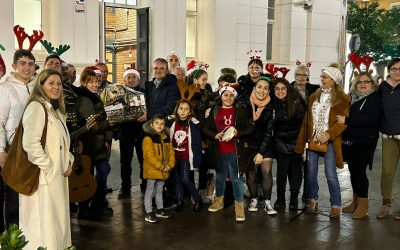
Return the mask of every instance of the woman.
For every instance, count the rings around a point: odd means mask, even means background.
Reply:
[[[263,64],[261,60],[259,59],[251,59],[248,64],[248,74],[240,76],[238,79],[239,88],[238,89],[238,96],[240,96],[245,93],[250,93],[253,89],[258,78],[262,75],[263,71]]]
[[[307,114],[303,122],[300,133],[297,140],[295,151],[298,153],[303,153],[306,142],[318,144],[326,144],[327,149],[325,153],[309,150],[308,154],[309,170],[308,178],[309,182],[309,198],[308,209],[312,212],[318,212],[318,182],[317,178],[318,170],[318,157],[323,155],[325,163],[325,174],[327,179],[330,196],[331,209],[330,214],[330,218],[338,218],[340,215],[341,199],[340,188],[336,170],[336,167],[343,168],[343,162],[341,144],[341,136],[347,125],[336,122],[336,116],[341,115],[348,116],[349,108],[349,97],[345,94],[340,86],[342,80],[342,76],[340,70],[334,67],[323,67],[321,77],[321,87],[313,94],[308,99],[308,107]]]
[[[223,208],[224,204],[223,205],[226,178],[229,176],[232,182],[235,201],[235,207],[236,221],[241,222],[245,221],[243,197],[243,178],[242,173],[246,172],[249,165],[250,158],[249,143],[249,136],[253,131],[253,127],[245,105],[241,104],[235,105],[235,100],[237,96],[237,92],[232,86],[225,86],[218,91],[221,97],[221,104],[214,107],[211,111],[203,128],[203,132],[210,140],[208,150],[215,152],[214,159],[218,164],[216,171],[216,196],[213,204],[207,209],[211,212],[216,212]],[[228,130],[233,132],[225,135]]]
[[[250,148],[255,154],[254,163],[247,173],[247,184],[249,188],[251,199],[248,209],[250,211],[258,211],[258,185],[256,179],[256,171],[261,171],[262,179],[262,186],[265,197],[265,211],[269,214],[276,214],[276,212],[273,208],[270,202],[273,182],[272,173],[273,147],[272,149],[273,117],[273,108],[270,93],[270,79],[266,77],[259,77],[253,90],[250,95],[246,99],[251,107],[252,119],[253,120],[255,129],[250,141]],[[258,168],[254,167],[254,164],[261,166]]]
[[[342,211],[348,213],[353,213],[352,216],[355,219],[361,219],[366,217],[368,213],[368,188],[369,184],[366,172],[367,166],[372,164],[374,153],[379,135],[380,121],[382,105],[380,96],[377,92],[378,86],[373,77],[367,72],[361,72],[354,80],[349,94],[351,103],[349,117],[346,117],[341,115],[337,116],[337,121],[348,126],[343,134],[343,154],[348,164],[353,192],[353,202],[348,206],[343,208]]]
[[[104,209],[105,187],[110,170],[110,166],[108,160],[108,155],[112,138],[112,131],[108,130],[109,125],[108,121],[103,120],[98,122],[86,133],[81,137],[83,144],[83,154],[87,155],[91,158],[92,168],[96,167],[96,173],[95,177],[97,182],[97,189],[89,208],[87,202],[86,204],[82,203],[78,214],[78,218],[92,220],[100,220]],[[85,68],[80,77],[81,87],[81,95],[76,103],[76,109],[80,117],[87,119],[88,117],[105,112],[103,103],[97,93],[100,86],[100,83],[94,70],[90,66],[89,68]],[[105,208],[107,213],[112,214],[111,208]]]
[[[72,170],[73,156],[69,151],[70,140],[68,131],[66,128],[66,116],[63,96],[62,91],[61,73],[51,69],[41,71],[36,81],[34,88],[28,101],[22,119],[22,123],[24,128],[23,141],[23,147],[27,154],[29,160],[40,168],[39,183],[39,187],[37,191],[30,196],[20,194],[19,224],[29,243],[24,249],[36,249],[40,246],[47,247],[47,249],[63,249],[71,246],[71,231],[70,226],[68,177]],[[47,138],[44,150],[41,144],[41,138],[46,121],[45,112],[48,114],[47,123]]]
[[[275,98],[274,136],[273,137],[275,151],[277,162],[277,199],[274,205],[274,209],[281,209],[286,207],[285,196],[287,179],[289,178],[290,192],[290,197],[289,210],[298,210],[298,196],[302,181],[302,156],[294,151],[296,140],[298,136],[304,115],[306,111],[306,104],[299,92],[292,87],[286,79],[278,78],[275,82],[274,92]]]

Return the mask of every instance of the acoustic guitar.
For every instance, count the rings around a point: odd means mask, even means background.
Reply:
[[[73,169],[69,178],[69,194],[70,202],[80,202],[88,199],[92,197],[96,191],[97,183],[93,175],[90,171],[91,167],[91,161],[90,157],[86,155],[82,155],[74,153],[74,162]],[[70,136],[71,136],[73,152],[76,152],[76,150],[79,146],[79,142],[77,139],[80,135],[88,131],[90,127],[94,125],[99,118],[102,118],[101,115],[96,115],[88,118],[87,123],[84,127],[77,129],[77,119],[76,114],[69,114],[67,121],[71,124],[74,131]]]

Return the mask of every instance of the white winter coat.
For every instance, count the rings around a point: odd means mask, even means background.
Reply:
[[[15,77],[12,72],[10,76],[6,78],[5,82],[0,84],[0,152],[4,151],[6,144],[11,144],[12,138],[16,128],[18,125],[20,120],[27,100],[33,88],[34,84],[34,78],[26,85]]]
[[[36,249],[40,246],[46,247],[50,250],[62,249],[71,246],[71,236],[69,206],[69,201],[68,178],[62,175],[73,161],[73,156],[69,151],[70,140],[67,128],[65,122],[66,117],[59,112],[50,111],[52,108],[49,102],[44,101],[48,114],[47,138],[44,152],[40,142],[45,122],[45,114],[42,105],[37,102],[30,103],[23,114],[23,125],[24,129],[23,140],[23,147],[27,154],[29,160],[40,168],[39,187],[37,191],[30,196],[19,194],[19,224],[29,243],[24,249]]]

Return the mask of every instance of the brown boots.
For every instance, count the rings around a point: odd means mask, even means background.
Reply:
[[[236,221],[239,222],[244,222],[245,220],[244,204],[243,201],[235,201],[235,209]]]
[[[365,218],[368,214],[368,198],[363,198],[357,197],[357,205],[355,210],[352,215],[352,218],[355,219],[361,219]]]
[[[210,207],[209,206],[208,211],[212,212],[216,212],[224,208],[224,196],[219,196],[221,197],[215,197],[214,201]]]
[[[350,205],[349,205],[345,207],[343,207],[342,212],[347,213],[352,213],[356,210],[357,206],[357,194],[355,193],[353,193],[353,199]]]

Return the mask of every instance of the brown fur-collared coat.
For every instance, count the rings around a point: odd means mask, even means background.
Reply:
[[[336,159],[336,164],[337,168],[343,168],[344,163],[343,162],[342,149],[341,145],[342,143],[342,139],[341,135],[348,125],[338,123],[336,120],[336,115],[343,115],[347,117],[349,114],[349,107],[350,105],[349,96],[345,94],[341,88],[335,85],[335,94],[332,98],[332,103],[330,108],[329,117],[329,128],[326,132],[330,135],[329,141],[332,142],[334,148]],[[311,136],[313,131],[313,125],[312,106],[314,102],[320,97],[321,93],[321,87],[313,94],[308,98],[307,113],[304,117],[300,133],[297,140],[295,151],[298,153],[303,153],[305,145]]]

